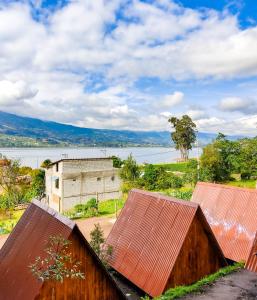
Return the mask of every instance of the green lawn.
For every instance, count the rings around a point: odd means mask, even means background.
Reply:
[[[218,279],[238,270],[242,268],[245,265],[242,263],[235,263],[234,265],[226,267],[221,269],[215,273],[205,277],[197,282],[191,285],[187,286],[179,286],[168,290],[162,295],[159,297],[153,299],[155,300],[171,300],[179,298],[188,294],[191,293],[199,292],[204,286],[212,283]],[[149,296],[142,299],[149,300],[150,300]]]
[[[177,163],[168,163],[154,164],[154,166],[161,167],[162,167],[166,170],[168,171],[179,172],[185,172],[187,171],[187,167],[188,163],[186,162],[181,162]]]
[[[25,210],[17,210],[19,211],[14,211],[11,218],[9,218],[9,216],[1,214],[0,217],[0,234],[9,233],[11,232],[14,227],[15,226],[22,215],[24,211]]]
[[[112,200],[114,199],[105,201],[99,203],[99,214],[102,215],[107,215],[114,214],[115,212],[115,202],[117,206],[117,210],[119,210],[124,206],[125,200],[123,199]]]
[[[225,184],[227,184],[233,186],[246,188],[250,188],[255,189],[256,187],[256,180],[241,180],[237,181],[231,181]]]

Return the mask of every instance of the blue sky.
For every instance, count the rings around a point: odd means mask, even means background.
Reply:
[[[226,0],[182,0],[178,1],[164,0],[76,0],[72,1],[54,0],[28,0],[20,1],[0,0],[0,110],[50,120],[87,127],[141,130],[169,130],[167,119],[172,115],[179,117],[186,113],[192,117],[201,131],[212,132],[220,131],[229,134],[240,134],[257,135],[257,4],[249,0],[230,1]]]

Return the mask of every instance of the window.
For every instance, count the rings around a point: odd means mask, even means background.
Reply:
[[[99,177],[97,177],[97,181],[101,181],[101,178]]]
[[[59,178],[55,179],[55,188],[58,189],[59,189]]]
[[[113,182],[115,180],[115,176],[112,176],[111,179]]]
[[[56,163],[56,172],[60,171],[59,170],[59,165],[60,164]]]

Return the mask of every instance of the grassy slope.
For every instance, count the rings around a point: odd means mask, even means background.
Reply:
[[[159,297],[153,299],[156,300],[171,300],[179,298],[188,294],[191,293],[199,292],[203,287],[212,283],[218,279],[238,270],[242,268],[244,264],[240,263],[235,263],[234,265],[226,267],[221,269],[215,273],[205,277],[202,279],[191,285],[187,286],[179,286],[175,288],[167,290],[164,294]],[[146,300],[151,299],[148,297],[143,298]]]

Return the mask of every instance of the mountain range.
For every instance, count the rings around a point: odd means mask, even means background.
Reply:
[[[0,111],[0,147],[31,147],[54,146],[104,146],[109,147],[138,146],[171,146],[172,142],[170,136],[170,132],[166,131],[141,131],[117,130],[86,128],[63,124],[50,121],[44,121],[39,119],[20,116]],[[207,133],[199,132],[198,136],[200,145],[204,145],[212,141],[217,135],[212,133]],[[241,136],[230,136],[229,139],[236,139],[241,138]]]

